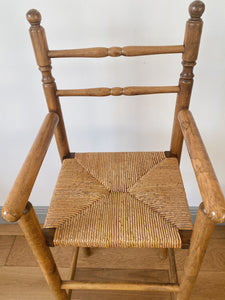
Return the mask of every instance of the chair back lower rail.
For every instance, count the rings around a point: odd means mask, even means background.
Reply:
[[[104,47],[99,47],[79,49],[56,50],[48,50],[48,58],[61,58],[70,57],[97,58],[111,56],[111,57],[126,56],[137,56],[150,55],[161,54],[184,53],[184,45],[172,45],[170,46],[138,46],[116,47],[112,47],[108,48]]]
[[[179,86],[139,86],[141,87],[135,86],[130,86],[132,87],[127,87],[123,88],[119,87],[107,88],[103,87],[99,88],[79,89],[63,90],[57,90],[56,93],[57,96],[94,96],[98,97],[107,96],[111,96],[109,95],[115,96],[128,95],[126,96],[141,95],[151,94],[166,93],[178,93],[179,91]]]

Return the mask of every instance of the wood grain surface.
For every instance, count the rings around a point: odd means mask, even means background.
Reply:
[[[92,279],[105,280],[137,280],[141,282],[154,281],[164,281],[168,279],[168,259],[160,260],[157,249],[92,249],[92,256],[86,257],[84,249],[80,249],[78,260],[78,267],[75,279],[84,280],[94,280]],[[40,269],[37,265],[24,237],[18,229],[18,225],[8,225],[2,224],[0,227],[0,248],[2,259],[0,269],[0,299],[14,300],[19,299],[28,300],[32,299],[37,300],[53,300],[51,293],[44,279]],[[223,300],[225,297],[225,226],[217,226],[214,232],[207,251],[191,300]],[[133,300],[137,299],[144,300],[148,300],[150,296],[155,300],[170,300],[170,296],[166,293],[126,292],[80,291],[73,291],[72,295],[72,299],[86,300],[91,299],[96,300],[100,298],[110,300]],[[68,269],[70,265],[73,253],[72,247],[64,248],[55,247],[51,250],[58,266],[60,273],[65,280],[68,275]],[[175,254],[178,272],[178,276],[181,277],[185,258],[189,250],[177,249]],[[135,265],[130,266],[136,257]],[[19,294],[21,298],[17,298]]]

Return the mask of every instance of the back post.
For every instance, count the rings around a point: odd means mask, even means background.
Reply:
[[[40,26],[41,20],[41,15],[36,9],[32,9],[27,12],[26,16],[31,26],[30,29],[30,34],[36,58],[37,63],[42,74],[43,87],[49,111],[57,113],[59,117],[59,121],[55,131],[55,136],[59,153],[61,160],[70,153],[66,133],[62,113],[61,108],[58,97],[56,95],[56,84],[51,72],[52,67],[51,64],[51,60],[48,55],[48,47],[44,27]]]
[[[172,135],[170,152],[177,157],[177,158],[180,163],[181,151],[182,153],[183,138],[178,119],[178,114],[180,110],[184,109],[188,109],[192,90],[194,73],[193,75],[193,69],[196,64],[196,62],[198,55],[201,36],[203,23],[201,17],[205,9],[204,3],[200,1],[193,1],[189,7],[189,11],[191,18],[187,21],[186,26],[184,41],[184,52],[182,57],[183,61],[182,62],[183,68],[182,72],[180,76],[179,84],[180,90],[177,96],[174,118],[173,128]]]

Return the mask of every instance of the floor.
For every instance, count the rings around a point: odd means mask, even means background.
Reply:
[[[117,281],[122,280],[127,281],[131,280],[141,282],[156,282],[168,280],[168,260],[161,261],[158,255],[158,249],[94,249],[91,256],[88,258],[82,248],[78,258],[76,278],[80,280],[91,280],[99,281],[112,280]],[[18,226],[1,224],[0,227],[0,299],[15,300],[46,300],[54,299],[51,294],[48,287]],[[214,232],[196,285],[191,300],[225,300],[225,226],[217,226]],[[113,292],[94,292],[74,291],[72,299],[84,300],[89,299],[94,300],[98,299],[117,300],[132,300],[136,299],[141,300],[168,300],[172,298],[166,293],[161,293]],[[60,270],[61,275],[66,280],[73,249],[69,248],[53,248],[52,251]],[[182,266],[188,250],[177,250],[176,255],[177,267],[179,276],[182,276]]]

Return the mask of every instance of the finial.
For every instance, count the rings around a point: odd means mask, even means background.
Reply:
[[[201,18],[202,15],[205,9],[205,4],[201,1],[197,0],[197,1],[192,2],[189,7],[189,12],[192,19],[197,19]]]
[[[39,26],[41,21],[41,15],[39,11],[35,9],[32,9],[28,11],[26,15],[27,20],[28,20],[32,27],[33,26]]]

